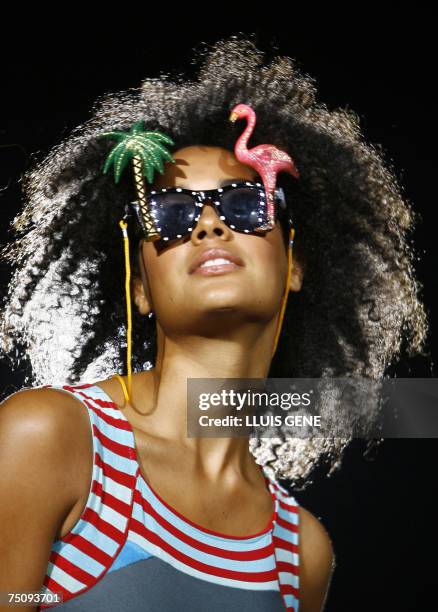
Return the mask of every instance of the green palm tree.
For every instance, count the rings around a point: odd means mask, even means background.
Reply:
[[[117,185],[128,162],[133,159],[134,178],[143,219],[149,240],[157,240],[160,236],[156,229],[153,218],[147,204],[146,195],[143,177],[151,184],[154,179],[154,174],[157,169],[162,175],[164,171],[163,160],[175,163],[174,159],[163,144],[174,145],[174,141],[168,136],[158,131],[144,131],[143,120],[134,123],[128,132],[116,131],[102,133],[98,136],[111,138],[117,142],[106,159],[103,171],[105,175],[111,166],[114,165],[114,177]]]

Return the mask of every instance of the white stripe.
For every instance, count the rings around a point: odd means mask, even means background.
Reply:
[[[283,502],[282,503],[288,506],[293,507],[297,506],[297,510],[290,510],[293,512],[297,512],[298,510],[298,505],[296,502],[295,498],[291,497],[292,496],[287,496],[280,494],[278,494],[279,499]]]
[[[97,426],[99,430],[112,439],[131,448],[135,448],[135,440],[132,431],[122,429],[108,423],[107,423],[99,413],[100,411],[120,421],[127,421],[127,419],[119,409],[109,408],[104,408],[96,404],[91,398],[89,399],[82,396],[80,391],[71,391],[57,387],[53,387],[73,395],[82,402],[88,411],[91,422]],[[97,409],[96,412],[85,402],[87,402]]]
[[[241,572],[261,572],[270,571],[276,568],[274,554],[270,553],[265,557],[258,560],[235,560],[229,559],[201,551],[177,538],[159,524],[155,519],[147,514],[144,523],[146,528],[159,537],[167,544],[180,552],[197,561],[218,568]],[[135,503],[133,517],[135,518]]]
[[[122,484],[117,482],[109,476],[105,475],[104,477],[105,483],[98,481],[104,488],[105,492],[109,493],[121,501],[131,506],[131,501],[133,493],[132,489]]]
[[[124,533],[127,525],[128,519],[114,509],[103,503],[101,503],[100,507],[99,516],[101,519],[109,523],[120,532]]]
[[[80,582],[72,577],[64,571],[49,561],[48,566],[47,575],[54,580],[61,586],[71,592],[76,592],[86,587],[86,585]]]
[[[132,488],[131,488],[114,480],[110,475],[104,473],[105,466],[99,468],[98,474],[95,477],[96,482],[102,486],[103,491],[115,497],[119,500],[124,502],[130,506],[133,494],[133,490],[135,487],[135,483]],[[97,452],[101,462],[105,465],[106,449],[101,447]],[[132,477],[135,475],[134,466],[133,464],[132,474],[127,475]]]
[[[111,408],[111,406],[101,406],[97,403],[96,398],[86,397],[81,397],[82,401],[86,401],[94,407],[92,408],[96,408],[97,412],[101,411],[101,412],[106,414],[114,419],[118,421],[124,421],[124,416],[122,412],[117,408]],[[105,402],[109,401],[104,397],[97,398]],[[86,393],[88,389],[85,389],[85,393]]]
[[[113,557],[118,549],[120,544],[99,530],[91,523],[81,519],[73,533],[79,535],[110,556]],[[60,540],[58,540],[51,549],[56,550],[62,550],[65,543]]]
[[[105,407],[99,405],[96,400],[102,400],[108,403],[113,403],[109,395],[96,385],[94,385],[91,387],[86,389],[78,390],[78,393],[83,393],[88,396],[87,401],[92,402],[98,409],[103,411],[107,414],[119,420],[127,420],[124,414],[119,408]]]
[[[210,582],[232,587],[253,590],[272,590],[279,591],[279,586],[278,581],[260,582],[248,582],[215,576],[199,571],[179,561],[138,534],[130,531],[128,538],[136,543],[149,553],[166,562],[177,569],[185,573],[204,580]]]
[[[121,412],[118,408],[114,408],[105,406],[105,407],[100,405],[92,399],[84,398],[88,402],[97,410],[97,414],[101,412],[119,421],[125,421]],[[103,400],[108,401],[106,398],[102,397],[98,398]]]
[[[280,584],[285,584],[290,585],[296,588],[298,588],[298,576],[288,572],[279,572],[278,575]]]
[[[100,391],[94,390],[98,387],[93,387],[89,389],[78,390],[74,393],[83,403],[88,402],[91,406],[97,410],[97,415],[101,412],[119,421],[128,421],[120,409],[107,406],[102,406],[97,403],[96,399],[102,400],[106,402],[111,402],[111,398],[107,395]],[[114,427],[105,422],[102,417],[102,421],[108,426]],[[133,432],[126,431],[128,434]],[[86,407],[90,409],[90,405]]]
[[[52,549],[66,559],[81,569],[95,577],[99,576],[106,567],[92,558],[87,554],[83,552],[71,543],[57,542]],[[95,542],[91,542],[95,545]]]
[[[291,510],[287,510],[281,507],[279,507],[279,516],[285,520],[295,525],[299,524],[299,513]]]
[[[287,489],[280,484],[275,477],[271,477],[267,472],[265,468],[265,466],[262,467],[264,473],[267,478],[270,485],[277,493],[277,494],[282,493],[288,495],[289,495]]]
[[[104,455],[105,463],[118,470],[126,474],[130,475],[134,474],[137,466],[133,467],[133,460],[129,458],[126,458],[114,452],[99,442],[100,446],[99,453],[100,456]]]
[[[118,443],[126,446],[131,448],[135,448],[135,445],[132,432],[129,431],[108,423],[104,420],[101,416],[94,414],[94,417],[99,421],[96,424],[105,436]]]
[[[294,595],[290,594],[284,596],[284,598],[285,604],[287,608],[292,608],[293,606],[294,612],[299,612],[299,601]]]
[[[278,561],[283,562],[291,563],[296,566],[298,567],[299,559],[299,555],[288,550],[286,550],[282,548],[277,547],[276,550],[276,557]]]
[[[276,479],[275,482],[274,480],[275,484],[276,485],[278,494],[282,496],[283,497],[291,497],[290,493],[289,492],[286,488],[279,484],[279,483]]]
[[[219,546],[227,550],[240,551],[244,550],[248,551],[257,550],[268,545],[270,541],[270,533],[269,531],[259,536],[235,541],[221,536],[211,534],[195,528],[181,519],[175,514],[169,511],[152,492],[144,481],[145,480],[139,478],[140,487],[143,497],[147,500],[158,515],[181,531],[187,535],[204,543]],[[144,521],[144,514],[137,520]],[[137,517],[141,516],[137,513]]]
[[[296,545],[298,545],[298,534],[286,529],[282,527],[277,524],[274,531],[274,535],[282,539],[292,543]]]

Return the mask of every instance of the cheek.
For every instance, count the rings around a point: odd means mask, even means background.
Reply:
[[[180,269],[181,263],[172,258],[170,252],[159,255],[152,253],[148,253],[144,258],[147,280],[155,307],[159,305],[170,304],[177,300],[183,286],[181,275],[182,273]]]
[[[247,252],[248,264],[248,297],[259,305],[263,305],[270,312],[276,309],[286,286],[287,262],[285,255],[283,246],[265,242],[256,246],[258,247]]]
[[[284,288],[286,280],[287,267],[283,259],[283,254],[275,251],[270,251],[267,255],[261,267],[263,277],[262,281],[265,291],[272,295],[276,295],[282,292]]]
[[[259,269],[261,274],[265,277],[267,282],[282,282],[286,275],[287,269],[287,258],[280,228],[275,228],[262,239],[251,244],[251,252],[253,253],[248,255]]]

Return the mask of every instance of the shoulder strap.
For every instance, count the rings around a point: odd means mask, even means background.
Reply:
[[[96,385],[88,384],[75,386],[63,385],[46,385],[72,394],[87,407],[92,430],[94,460],[91,485],[87,501],[80,518],[68,534],[53,543],[46,575],[44,581],[44,588],[47,593],[62,592],[64,602],[93,587],[109,569],[126,540],[128,534],[138,470],[135,448],[135,438],[126,418],[105,392]]]
[[[298,504],[294,496],[288,493],[289,492],[275,480],[271,479],[272,484],[278,501],[278,511],[273,533],[273,541],[280,591],[282,595],[288,612],[298,612],[299,608],[299,511]]]

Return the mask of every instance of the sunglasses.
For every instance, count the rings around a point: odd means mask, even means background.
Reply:
[[[263,184],[246,181],[233,183],[217,189],[198,191],[176,187],[152,191],[146,195],[147,204],[161,239],[166,241],[181,238],[193,230],[202,213],[206,200],[213,204],[220,218],[227,226],[236,231],[247,233],[253,233],[267,231],[272,228],[268,226],[267,203],[266,193]],[[283,190],[280,186],[274,193],[276,219],[285,219],[291,227],[292,219],[287,213],[286,198]],[[138,222],[146,234],[146,229],[139,202],[131,202],[129,206],[133,209]]]

